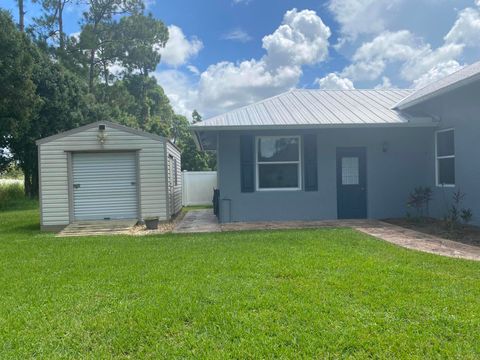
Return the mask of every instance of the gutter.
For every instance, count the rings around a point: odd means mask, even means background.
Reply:
[[[289,130],[322,129],[362,128],[379,128],[386,127],[393,128],[400,127],[398,128],[407,127],[433,127],[438,126],[431,117],[414,117],[408,121],[400,123],[371,123],[349,124],[319,124],[315,125],[309,124],[301,125],[297,124],[287,125],[254,125],[232,126],[225,125],[219,126],[198,126],[190,127],[190,132],[195,133],[202,131],[217,131],[224,130],[228,131],[266,130]],[[198,137],[196,141],[201,141]]]

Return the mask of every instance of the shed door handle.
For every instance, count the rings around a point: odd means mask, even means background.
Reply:
[[[136,185],[136,182],[131,182],[131,185]]]
[[[76,189],[80,188],[80,184],[75,184],[72,186]]]

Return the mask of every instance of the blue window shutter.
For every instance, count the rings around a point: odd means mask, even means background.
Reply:
[[[309,134],[310,135],[304,135],[303,139],[304,167],[304,175],[305,191],[317,191],[318,189],[317,159],[317,137],[314,133],[313,135]]]
[[[240,153],[241,173],[241,192],[254,192],[254,137],[251,135],[242,135],[240,138]]]

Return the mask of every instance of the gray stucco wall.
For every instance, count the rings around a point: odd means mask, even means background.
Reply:
[[[452,188],[435,187],[435,171],[433,168],[432,183],[433,195],[432,214],[437,217],[443,217],[451,200],[452,193],[459,189],[466,194],[463,205],[472,209],[474,214],[473,224],[480,225],[480,84],[476,83],[456,90],[408,110],[411,114],[420,115],[434,115],[439,121],[439,129],[446,129],[453,128],[455,132],[455,168],[456,186]]]
[[[329,129],[302,131],[262,131],[248,133],[255,135],[278,135],[283,134],[300,135],[308,133],[316,133],[318,150],[317,158],[319,187],[317,192],[293,191],[277,191],[240,193],[240,132],[219,132],[218,157],[221,221],[304,220],[337,219],[336,176],[336,147],[367,147],[367,205],[369,218],[380,218],[404,216],[406,212],[406,202],[409,194],[415,186],[431,184],[434,180],[434,128],[361,128]],[[388,152],[382,152],[383,142],[388,142]]]

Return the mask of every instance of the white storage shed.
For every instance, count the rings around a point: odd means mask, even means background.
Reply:
[[[181,210],[182,197],[180,150],[166,138],[110,122],[104,121],[90,124],[62,133],[38,140],[39,190],[41,221],[41,228],[45,230],[59,230],[76,221],[93,220],[142,219],[158,217],[162,221],[166,221]]]

